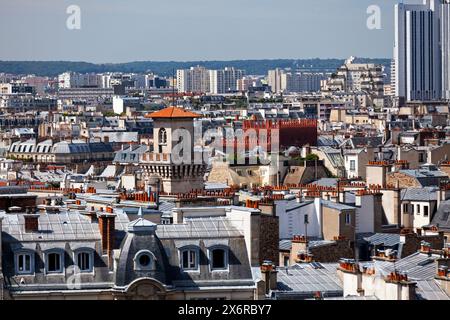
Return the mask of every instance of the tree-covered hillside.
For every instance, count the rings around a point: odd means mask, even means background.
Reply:
[[[188,68],[192,66],[200,65],[210,69],[220,69],[226,67],[233,67],[245,70],[247,74],[260,75],[267,74],[268,69],[281,68],[297,68],[309,70],[326,71],[333,71],[345,61],[341,59],[277,59],[275,60],[244,60],[222,61],[195,61],[179,62],[171,61],[163,62],[149,61],[109,64],[96,64],[84,62],[48,61],[0,61],[0,72],[16,74],[33,74],[43,76],[55,76],[66,71],[70,71],[82,73],[121,72],[133,72],[137,73],[141,72],[152,71],[160,75],[167,76],[171,75],[174,69],[179,69]],[[387,67],[386,71],[389,73],[390,59],[369,59],[359,58],[357,62],[368,62],[381,63]]]

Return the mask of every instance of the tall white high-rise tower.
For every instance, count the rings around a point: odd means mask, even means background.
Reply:
[[[440,16],[441,38],[442,65],[442,99],[450,99],[450,0],[444,0],[441,5]]]
[[[424,0],[423,5],[413,5],[400,3],[395,6],[395,39],[394,48],[395,92],[396,96],[405,98],[408,101],[420,100],[424,101],[439,100],[442,96],[442,54],[440,42],[442,0]]]

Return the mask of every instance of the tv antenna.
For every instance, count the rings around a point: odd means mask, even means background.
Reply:
[[[172,106],[175,107],[175,70],[173,67],[172,78]]]

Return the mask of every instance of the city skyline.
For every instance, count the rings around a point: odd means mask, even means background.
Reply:
[[[164,300],[163,313],[190,318],[244,317],[273,316],[289,308],[271,308],[282,300],[290,300],[298,314],[297,300],[373,301],[380,300],[450,300],[450,0],[163,0],[17,0],[3,1],[0,12],[0,233],[0,300],[94,300],[99,301]]]
[[[0,60],[79,61],[98,63],[116,63],[136,61],[165,61],[216,60],[334,58],[347,59],[350,55],[371,58],[391,58],[394,38],[394,6],[398,1],[391,2],[364,0],[347,0],[348,6],[342,6],[342,1],[328,0],[320,2],[308,0],[297,1],[287,0],[281,2],[252,0],[244,2],[218,0],[212,4],[202,0],[194,0],[187,2],[172,0],[162,3],[136,0],[134,6],[116,1],[110,1],[106,7],[98,1],[66,1],[42,0],[37,4],[28,0],[20,0],[3,4],[0,22],[0,35],[9,45],[0,47]],[[81,30],[69,30],[65,24],[70,15],[65,12],[70,5],[76,5],[80,8]],[[380,6],[380,29],[368,29],[367,21],[371,15],[367,10],[372,5]],[[407,3],[420,3],[420,0],[412,0]],[[368,44],[360,47],[361,41]],[[23,40],[14,41],[18,36]]]

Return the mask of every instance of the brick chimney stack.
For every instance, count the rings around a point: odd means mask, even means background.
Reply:
[[[416,282],[410,281],[406,273],[401,273],[397,271],[393,271],[388,275],[384,278],[385,282],[384,287],[385,285],[385,295],[380,298],[386,300],[416,300]]]
[[[440,282],[441,286],[447,294],[450,294],[450,247],[447,247],[442,249],[442,257],[436,260],[436,270],[437,268],[436,280]]]
[[[261,266],[261,273],[262,273],[265,284],[265,293],[267,294],[272,290],[276,290],[277,286],[277,272],[275,265],[271,262],[273,261],[265,260]]]
[[[431,254],[431,243],[427,242],[423,240],[422,240],[420,244],[420,252],[423,253],[427,254]]]
[[[107,254],[111,260],[112,256],[112,252],[114,247],[115,237],[115,219],[116,215],[109,213],[98,213],[98,220],[99,228],[101,236],[102,244],[102,248],[103,254]],[[109,262],[112,263],[112,261]]]
[[[307,237],[303,235],[294,235],[292,239],[291,243],[290,262],[289,260],[290,265],[295,265],[293,264],[297,263],[299,253],[301,252],[305,253],[307,252],[308,242]]]
[[[25,225],[25,232],[28,233],[37,232],[39,229],[39,214],[26,214],[24,215]]]

